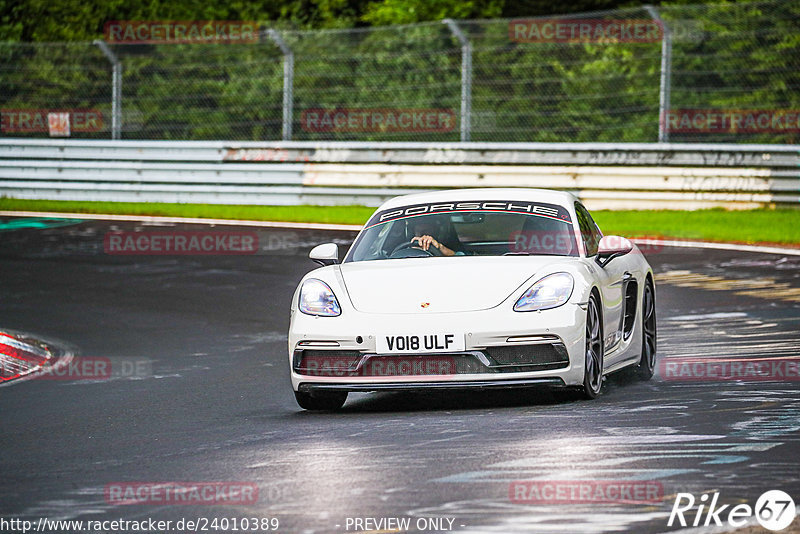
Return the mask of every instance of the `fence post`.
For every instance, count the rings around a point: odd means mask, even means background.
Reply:
[[[290,141],[292,137],[293,103],[294,56],[292,51],[277,31],[273,29],[267,29],[267,35],[280,49],[284,57],[283,70],[283,114],[282,137],[284,141]]]
[[[93,44],[99,47],[102,52],[112,64],[112,139],[117,140],[121,138],[121,109],[122,87],[122,65],[118,58],[103,40],[94,40]]]
[[[669,130],[667,120],[667,114],[670,110],[671,88],[672,38],[671,31],[654,6],[645,4],[645,8],[654,20],[658,23],[662,30],[662,40],[659,103],[659,126],[658,143],[664,143],[669,142]]]
[[[461,88],[461,141],[466,142],[470,141],[471,127],[471,117],[472,55],[472,50],[471,43],[455,22],[451,19],[444,19],[442,22],[447,25],[454,36],[459,40],[462,49]]]

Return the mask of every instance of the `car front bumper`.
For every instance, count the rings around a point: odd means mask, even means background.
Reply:
[[[288,344],[292,386],[297,391],[358,391],[508,388],[540,385],[569,386],[582,384],[585,358],[585,310],[579,303],[568,303],[555,309],[532,312],[516,312],[498,307],[487,310],[454,313],[370,314],[349,310],[337,317],[319,317],[306,315],[296,310],[292,312]],[[376,353],[376,336],[380,333],[432,333],[453,331],[464,334],[465,351],[385,355]],[[521,355],[534,354],[532,360],[520,360]],[[535,361],[547,353],[548,361]]]

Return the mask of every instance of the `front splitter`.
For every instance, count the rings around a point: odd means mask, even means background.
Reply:
[[[403,391],[485,389],[500,389],[521,388],[537,386],[564,387],[565,383],[562,379],[556,377],[552,378],[536,378],[505,380],[421,382],[395,382],[362,384],[356,383],[301,383],[298,387],[299,392],[310,393],[318,391],[374,392],[381,391]]]

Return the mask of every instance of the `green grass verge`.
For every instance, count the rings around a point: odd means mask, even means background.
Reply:
[[[747,243],[800,244],[800,210],[756,210],[730,211],[714,209],[693,211],[666,210],[652,211],[594,211],[593,215],[604,233],[636,237],[646,236]],[[185,217],[350,224],[363,224],[374,210],[363,206],[268,206],[136,203],[47,201],[0,198],[0,210],[147,215]]]
[[[28,200],[0,198],[0,210],[9,210],[81,213],[140,215],[271,221],[332,223],[343,224],[363,224],[374,211],[374,208],[359,206],[276,206],[195,204],[147,203]]]
[[[721,209],[690,211],[666,210],[650,211],[595,211],[591,213],[605,234],[612,234],[634,237],[648,236],[655,237],[670,237],[699,240],[746,243],[800,244],[800,210],[755,210],[729,211]]]

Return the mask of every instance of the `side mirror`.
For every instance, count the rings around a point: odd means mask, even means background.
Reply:
[[[605,267],[611,260],[617,257],[625,255],[633,250],[633,245],[631,241],[624,237],[610,235],[612,236],[604,236],[600,241],[598,245],[598,250],[597,261],[601,267]]]
[[[309,254],[310,259],[323,266],[330,265],[338,263],[338,245],[334,243],[326,243],[318,245],[311,250]]]

